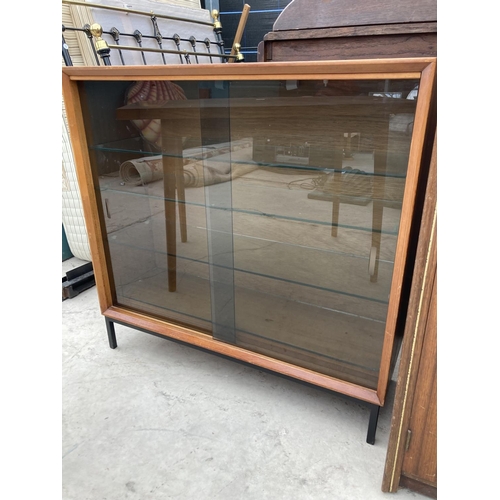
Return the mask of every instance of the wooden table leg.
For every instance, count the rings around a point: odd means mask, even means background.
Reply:
[[[376,254],[374,270],[370,277],[370,282],[377,282],[379,265],[382,233],[383,216],[385,192],[385,179],[387,167],[389,122],[389,116],[386,116],[385,121],[381,121],[379,130],[375,136],[374,165],[374,172],[372,192],[373,192],[372,235],[372,248],[376,248]]]
[[[182,169],[182,138],[168,132],[168,120],[162,120],[162,130],[163,168],[164,198],[166,233],[167,266],[168,272],[168,288],[169,292],[176,292],[176,286],[176,203],[175,195],[176,191],[176,173],[178,169],[177,165],[180,160]]]
[[[180,226],[181,242],[187,242],[187,223],[186,210],[185,195],[184,176],[183,161],[181,156],[180,161],[176,161],[176,168],[175,172],[176,176],[177,202],[179,217]],[[181,152],[182,150],[182,143],[181,145]]]
[[[343,156],[344,134],[343,128],[339,130],[335,130],[333,136],[333,148],[334,146],[332,162],[334,170],[332,188],[333,192],[332,211],[331,234],[332,237],[336,237],[338,233],[339,216],[340,208],[340,199],[342,178]]]
[[[380,253],[381,241],[381,236],[383,213],[383,204],[381,201],[374,199],[373,201],[372,216],[372,248],[376,248],[375,259],[375,263],[373,271],[370,276],[370,282],[376,282],[378,278],[378,273]]]
[[[333,190],[332,211],[331,234],[332,237],[337,237],[338,233],[339,216],[340,210],[340,205],[339,188],[342,181],[341,172],[334,171],[333,177],[334,175],[332,188]]]

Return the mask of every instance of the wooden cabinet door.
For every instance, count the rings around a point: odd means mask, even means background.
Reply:
[[[436,342],[437,324],[437,287],[435,271],[425,329],[425,333],[417,378],[405,445],[406,446],[399,485],[415,490],[434,498],[437,487],[437,362]]]
[[[420,232],[405,330],[388,447],[382,487],[383,492],[396,492],[399,487],[405,487],[433,498],[437,498],[437,264],[436,153],[436,141],[434,146],[430,167]]]
[[[415,394],[409,424],[410,435],[407,449],[403,461],[401,487],[408,480],[417,480],[437,488],[437,366],[436,361],[437,351],[436,347],[437,319],[437,291],[436,278],[434,277],[427,320],[425,337],[420,360],[419,372],[415,389]]]

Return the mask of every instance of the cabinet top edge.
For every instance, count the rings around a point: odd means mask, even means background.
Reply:
[[[209,80],[234,79],[259,79],[282,78],[291,79],[295,77],[320,78],[325,76],[344,75],[392,75],[396,78],[412,78],[419,77],[421,72],[427,67],[436,63],[436,57],[420,58],[368,59],[351,60],[275,62],[255,63],[204,64],[190,65],[184,64],[152,66],[90,66],[82,67],[70,66],[62,68],[63,75],[67,75],[72,80],[100,80],[121,79],[126,80],[149,79],[191,79],[198,80],[205,79]]]

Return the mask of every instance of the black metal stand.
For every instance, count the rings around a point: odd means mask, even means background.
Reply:
[[[380,408],[380,406],[374,404],[370,406],[370,413],[368,430],[366,442],[372,445],[375,443],[375,436],[377,428],[378,419]]]
[[[115,349],[117,346],[116,336],[115,331],[114,324],[109,318],[105,318],[106,325],[108,336],[109,344],[111,349]]]
[[[369,403],[365,403],[370,410],[370,414],[366,442],[372,446],[375,442],[375,438],[380,408],[382,408],[378,405]],[[159,334],[143,328],[133,326],[133,327],[125,322],[117,321],[116,323],[132,328],[139,331],[184,345],[189,345],[190,347],[198,349],[202,351],[207,352],[205,348],[194,345],[188,344],[180,340],[167,338],[163,335]],[[115,322],[108,318],[105,319],[109,343],[111,349],[115,349],[117,346],[114,324]],[[211,351],[207,351],[213,354],[233,361],[242,363],[248,366],[255,366],[253,365],[241,360],[235,359],[229,356]],[[277,376],[289,377],[276,372],[267,370],[259,367],[260,370],[268,371]],[[354,401],[360,401],[350,396],[338,394],[341,397]],[[297,383],[303,383],[309,386],[309,383],[296,380]],[[314,386],[321,390],[323,388]],[[325,390],[331,392],[327,389],[323,389]]]

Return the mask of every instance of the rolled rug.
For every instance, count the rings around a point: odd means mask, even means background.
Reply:
[[[158,155],[159,156],[151,156],[133,160],[126,161],[120,165],[120,169],[119,173],[122,180],[126,185],[138,186],[146,184],[163,178],[162,156]]]
[[[240,140],[230,144],[215,145],[212,150],[185,150],[184,155],[184,181],[185,187],[198,187],[228,181],[232,178],[236,178],[258,168],[255,164],[250,163],[252,149],[250,140]],[[162,155],[155,155],[126,161],[121,164],[119,174],[122,180],[126,185],[135,186],[143,185],[163,178]]]
[[[233,180],[257,169],[259,166],[251,161],[252,147],[248,147],[220,155],[189,163],[184,165],[184,177],[185,187],[198,187],[216,184]]]

